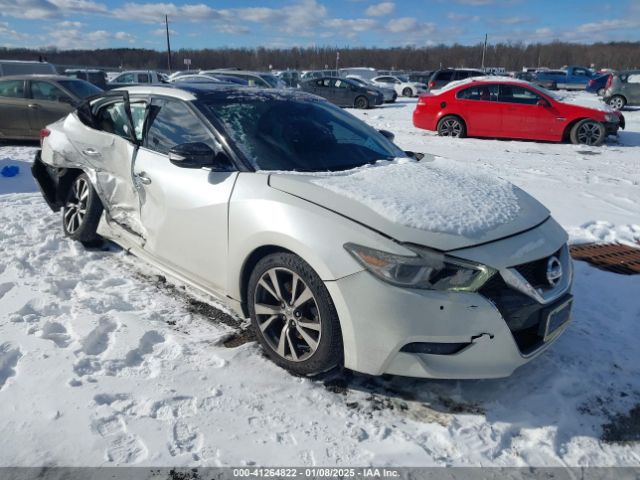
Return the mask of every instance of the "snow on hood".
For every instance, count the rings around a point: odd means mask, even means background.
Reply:
[[[581,107],[592,109],[608,113],[615,113],[615,110],[605,103],[598,97],[596,95],[580,93],[578,94],[566,92],[550,92],[555,99],[560,102],[566,104]]]
[[[469,173],[468,169],[452,165],[443,160],[430,163],[426,165],[410,160],[397,160],[379,165],[352,170],[339,175],[331,175],[311,180],[315,184],[365,205],[391,222],[413,228],[435,232],[468,236],[472,237],[514,220],[520,211],[519,201],[511,184],[499,178],[483,173]]]

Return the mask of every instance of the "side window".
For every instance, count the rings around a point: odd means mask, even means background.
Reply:
[[[332,87],[333,85],[333,83],[331,79],[330,78],[326,78],[321,81],[321,86],[326,87]]]
[[[186,143],[203,142],[215,150],[219,149],[211,134],[197,117],[183,102],[175,100],[159,100],[152,102],[149,115],[149,125],[143,146],[162,154],[167,154],[172,147]]]
[[[149,83],[151,82],[150,77],[150,75],[145,73],[140,73],[142,74],[138,74],[138,83]]]
[[[629,74],[626,79],[627,83],[640,84],[640,73],[632,73],[634,74]]]
[[[483,76],[487,75],[483,72],[477,71],[470,71],[469,74],[470,77],[476,77]]]
[[[123,101],[116,101],[100,108],[96,114],[98,128],[105,132],[114,134],[129,140],[129,126],[127,120]]]
[[[348,89],[350,86],[350,84],[342,80],[338,79],[336,80],[335,81],[335,86],[338,88],[344,89]]]
[[[315,86],[320,87],[324,86],[323,85],[323,81],[321,80],[317,80],[313,83],[315,83]]]
[[[114,81],[114,83],[133,83],[135,82],[135,78],[133,73],[129,73],[127,74],[122,74],[117,77]]]
[[[541,97],[532,91],[518,86],[510,85],[501,85],[500,88],[499,101],[502,102],[531,105],[535,105]]]
[[[24,98],[25,91],[24,86],[24,80],[7,80],[3,81],[0,81],[0,97],[20,98]]]
[[[465,79],[469,77],[469,72],[467,71],[456,71],[455,78],[455,80],[460,80]]]
[[[575,68],[573,72],[575,76],[588,76],[587,71],[584,69],[579,68]]]
[[[468,100],[483,101],[497,101],[498,97],[498,90],[499,90],[497,85],[477,85],[459,91],[456,95],[458,99]]]
[[[434,80],[437,81],[451,81],[453,78],[454,71],[440,71],[436,76]]]
[[[144,124],[146,116],[148,103],[146,102],[131,102],[130,107],[131,113],[135,135],[138,140],[142,140],[143,136]]]
[[[37,81],[31,80],[31,95],[32,99],[61,102],[72,103],[72,99],[65,92],[55,85],[51,83],[43,81]]]

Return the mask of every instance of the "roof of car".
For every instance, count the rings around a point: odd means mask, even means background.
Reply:
[[[518,85],[525,85],[532,86],[531,82],[510,77],[498,76],[479,76],[477,77],[471,77],[457,81],[451,82],[441,88],[433,91],[440,93],[448,91],[460,87],[477,83],[506,83]]]
[[[276,96],[280,98],[318,98],[315,96],[301,91],[297,89],[276,89],[253,87],[221,83],[222,84],[210,83],[184,83],[180,84],[171,84],[159,86],[142,85],[138,86],[122,87],[115,90],[127,90],[130,94],[153,95],[159,95],[172,97],[188,101],[193,101],[199,98],[210,95],[229,96],[233,95],[240,96],[244,95],[249,96],[261,97],[268,96]]]
[[[81,79],[75,79],[64,75],[44,74],[24,74],[22,75],[14,75],[4,76],[0,77],[0,80],[25,80],[32,79],[55,80],[53,81],[59,80],[72,81]]]

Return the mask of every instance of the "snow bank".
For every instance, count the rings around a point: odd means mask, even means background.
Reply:
[[[437,232],[472,236],[490,230],[515,218],[520,208],[512,185],[496,176],[484,173],[471,173],[468,168],[450,165],[443,158],[425,165],[409,160],[398,160],[392,163],[382,162],[375,166],[353,170],[341,175],[335,175],[312,180],[315,184],[364,204],[390,221],[410,227]]]

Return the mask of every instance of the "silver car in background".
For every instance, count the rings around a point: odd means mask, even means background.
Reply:
[[[548,210],[523,191],[503,181],[449,170],[420,155],[398,149],[389,132],[380,132],[323,99],[295,90],[273,90],[242,87],[187,84],[176,87],[134,87],[110,92],[89,101],[42,132],[42,148],[33,165],[33,173],[50,207],[61,214],[63,231],[71,238],[91,245],[107,237],[169,275],[228,304],[240,316],[250,318],[258,340],[271,360],[297,374],[314,375],[339,366],[373,375],[388,373],[417,377],[452,378],[504,377],[546,350],[570,323],[572,271],[565,231],[551,218]],[[459,230],[444,228],[457,218],[465,219]],[[490,223],[476,222],[480,211],[492,218]],[[411,210],[423,223],[402,217]]]
[[[607,88],[604,94],[604,101],[616,110],[621,110],[626,106],[636,106],[640,105],[640,70],[632,70],[630,71],[624,71],[616,72],[612,74],[611,84]]]

